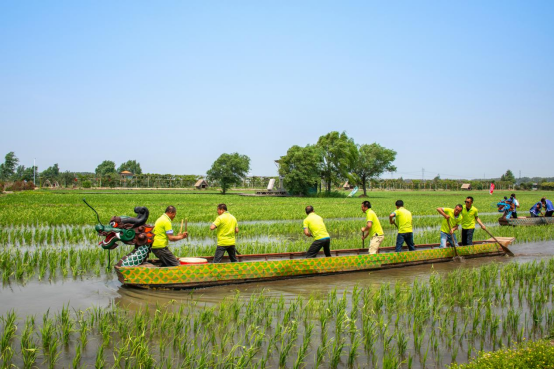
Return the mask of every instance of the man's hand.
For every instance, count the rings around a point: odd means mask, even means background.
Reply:
[[[445,219],[448,219],[446,220],[450,219],[450,216],[448,214],[446,214],[444,215]]]
[[[361,231],[363,233],[366,231],[364,226],[363,228],[362,226]]]
[[[188,232],[185,232],[181,233],[178,235],[180,238],[181,239],[187,238],[188,236]]]

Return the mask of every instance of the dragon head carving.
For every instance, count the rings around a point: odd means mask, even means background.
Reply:
[[[117,246],[117,242],[121,242],[125,244],[139,246],[152,244],[153,238],[153,226],[145,224],[150,213],[146,207],[135,207],[134,211],[138,217],[116,216],[112,217],[108,225],[104,225],[99,223],[94,227],[99,236],[104,236],[104,240],[100,241],[99,244],[103,249],[115,249]]]

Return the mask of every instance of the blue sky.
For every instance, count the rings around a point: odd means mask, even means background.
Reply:
[[[251,175],[275,175],[274,161],[292,146],[315,143],[318,137],[332,131],[344,131],[359,144],[377,142],[398,152],[394,177],[421,178],[421,169],[425,167],[425,177],[460,178],[498,177],[508,169],[523,176],[553,176],[552,146],[554,131],[554,1],[95,1],[5,1],[0,3],[0,156],[13,150],[26,167],[36,158],[40,171],[57,162],[62,170],[91,171],[105,158],[119,163],[136,158],[146,173],[204,174],[221,153],[239,152],[251,157]]]

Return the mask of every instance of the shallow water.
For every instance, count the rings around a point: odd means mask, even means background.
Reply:
[[[51,281],[39,281],[35,278],[23,285],[16,282],[0,287],[0,316],[15,308],[20,315],[34,314],[41,315],[49,308],[56,312],[69,303],[70,307],[83,310],[92,306],[106,307],[115,303],[134,309],[147,305],[151,307],[171,301],[184,302],[194,298],[200,306],[218,304],[223,298],[234,294],[237,290],[241,292],[241,299],[247,300],[250,295],[265,290],[268,295],[273,296],[283,295],[287,301],[318,292],[325,294],[335,289],[341,294],[345,290],[351,291],[354,286],[364,287],[368,286],[377,287],[382,284],[400,282],[411,283],[416,279],[423,281],[427,280],[432,272],[447,273],[455,269],[477,267],[494,262],[507,263],[512,261],[526,262],[554,256],[554,241],[525,243],[509,246],[516,257],[489,257],[477,259],[466,259],[464,263],[449,262],[367,272],[368,271],[293,279],[259,283],[238,284],[193,290],[147,290],[123,287],[117,279],[116,274],[63,279],[59,277]]]

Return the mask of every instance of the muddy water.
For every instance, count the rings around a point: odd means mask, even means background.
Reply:
[[[421,281],[427,280],[432,272],[447,273],[455,269],[477,267],[494,262],[505,263],[513,261],[526,262],[554,256],[554,241],[511,245],[510,249],[515,253],[515,257],[492,257],[466,260],[462,263],[450,262],[431,265],[424,265],[368,272],[361,272],[259,283],[239,284],[188,291],[182,290],[147,290],[127,288],[121,285],[114,274],[97,277],[86,277],[75,279],[57,279],[51,282],[33,280],[23,285],[16,283],[0,287],[0,316],[15,308],[20,315],[35,314],[41,316],[48,308],[56,312],[69,303],[69,306],[75,309],[85,309],[92,306],[105,307],[115,303],[134,309],[147,305],[151,307],[171,301],[184,302],[194,298],[200,306],[216,304],[226,297],[240,290],[242,299],[248,299],[251,294],[266,290],[266,294],[273,296],[283,295],[287,300],[292,300],[299,296],[308,296],[314,292],[327,293],[334,289],[341,293],[345,290],[351,291],[355,285],[377,287],[381,284],[398,282],[411,283],[416,279]]]

